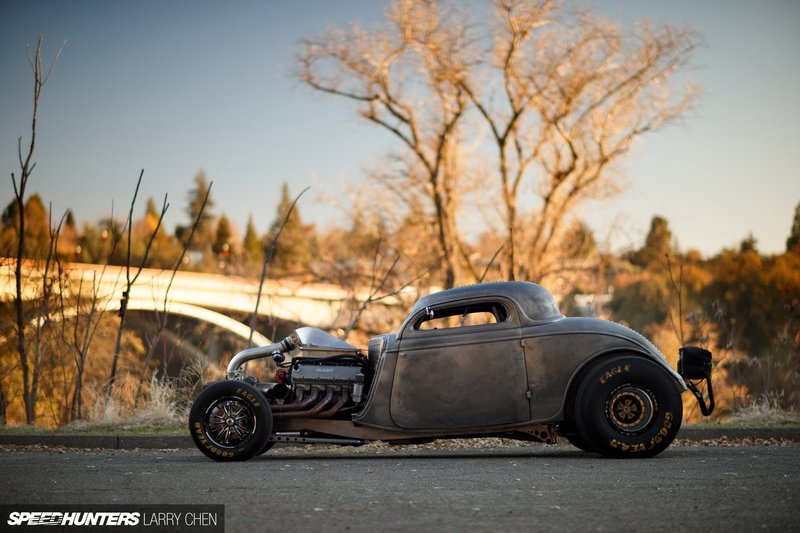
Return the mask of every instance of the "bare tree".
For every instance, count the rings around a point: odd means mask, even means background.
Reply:
[[[387,284],[401,258],[395,254],[388,268],[383,266],[387,258],[381,254],[381,249],[382,239],[379,237],[375,244],[369,277],[369,286],[366,297],[359,299],[355,285],[353,289],[353,299],[358,305],[342,335],[342,340],[346,341],[350,334],[358,325],[362,315],[372,303],[391,297],[399,293],[403,289],[387,290]]]
[[[67,335],[66,326],[67,322],[65,314],[67,305],[62,298],[60,307],[61,313],[61,339],[69,348],[75,364],[75,377],[71,392],[68,416],[64,415],[66,420],[74,421],[83,418],[83,393],[84,379],[90,346],[100,324],[99,318],[101,299],[99,282],[104,276],[106,265],[100,274],[93,272],[91,286],[91,292],[88,298],[88,303],[83,303],[84,281],[82,276],[76,291],[77,299],[75,303],[77,314],[73,321],[71,337]],[[79,327],[83,324],[83,328]]]
[[[314,89],[351,100],[357,104],[360,116],[391,133],[401,144],[412,162],[408,172],[409,181],[424,191],[432,209],[438,244],[441,251],[443,284],[451,288],[456,282],[460,239],[456,222],[459,194],[459,175],[457,171],[459,128],[469,101],[458,79],[469,67],[471,44],[468,40],[465,19],[457,12],[440,10],[435,2],[404,0],[392,3],[386,15],[388,26],[368,34],[354,25],[346,30],[331,29],[320,38],[304,40],[304,49],[299,55],[299,79]]]
[[[93,271],[90,291],[85,299],[84,279],[82,275],[76,288],[64,283],[58,292],[58,310],[60,314],[60,329],[57,341],[69,349],[75,365],[74,383],[69,384],[70,391],[65,391],[64,397],[70,396],[69,412],[64,414],[64,420],[76,421],[83,418],[83,399],[84,379],[89,357],[89,351],[102,320],[102,308],[108,296],[100,294],[101,282],[105,277],[109,262],[114,256],[124,232],[111,231],[110,236],[111,240],[103,266],[99,273]],[[67,331],[67,309],[76,310],[69,335]],[[56,255],[57,265],[60,279],[66,279],[66,270]],[[114,206],[112,201],[110,220],[113,225],[114,219]],[[65,380],[65,387],[69,386]]]
[[[168,306],[169,302],[169,295],[177,273],[183,263],[185,257],[191,247],[196,234],[203,224],[205,210],[209,202],[211,189],[213,185],[213,181],[206,186],[201,200],[197,205],[195,216],[191,227],[183,243],[181,252],[173,266],[170,279],[164,292],[161,312],[156,311],[156,331],[149,343],[148,349],[143,362],[133,406],[137,408],[142,395],[145,378],[154,354],[167,327],[169,316]],[[159,223],[166,209],[166,197]],[[158,227],[155,228],[154,235],[158,232]]]
[[[681,117],[693,102],[695,93],[691,88],[671,93],[674,72],[686,66],[699,40],[691,31],[666,25],[657,28],[643,24],[629,31],[589,13],[567,13],[557,1],[495,0],[494,17],[469,23],[459,4],[424,0],[395,0],[387,13],[388,27],[367,33],[357,28],[330,31],[317,40],[308,40],[300,57],[300,79],[313,88],[358,102],[360,115],[393,133],[414,157],[417,164],[404,171],[405,186],[421,183],[434,208],[447,286],[453,283],[457,253],[465,266],[472,266],[464,251],[455,216],[462,189],[457,173],[467,165],[456,165],[464,154],[465,116],[474,111],[489,132],[496,171],[505,237],[503,273],[507,279],[540,279],[563,267],[550,257],[569,216],[582,201],[606,196],[618,189],[613,166],[627,154],[636,139]],[[520,198],[523,191],[534,191],[538,201],[534,211],[521,213]],[[491,43],[484,52],[476,50],[481,39]]]
[[[165,195],[157,224],[149,238],[143,256],[135,274],[131,278],[131,258],[133,219],[133,212],[144,170],[141,170],[131,203],[128,217],[126,222],[127,236],[127,249],[125,269],[126,277],[126,283],[121,302],[119,314],[120,320],[117,332],[115,346],[110,373],[107,384],[107,393],[110,398],[115,382],[121,348],[122,335],[125,325],[128,299],[132,288],[146,264],[153,242],[157,235],[169,205],[167,201],[167,195]]]
[[[34,423],[36,415],[36,406],[39,394],[39,386],[41,370],[41,358],[44,330],[50,320],[51,313],[50,309],[54,285],[59,280],[51,275],[51,269],[57,260],[58,252],[59,236],[68,212],[64,213],[56,228],[52,223],[52,203],[49,209],[48,229],[50,233],[50,243],[42,274],[42,285],[34,322],[34,339],[33,352],[30,361],[31,376],[30,393],[30,402],[33,407],[33,418],[27,423]]]
[[[35,419],[35,400],[32,394],[32,380],[30,374],[29,359],[25,343],[25,327],[27,322],[22,292],[22,283],[23,275],[22,268],[25,255],[25,194],[29,178],[35,166],[33,159],[36,145],[37,123],[41,91],[51,75],[65,44],[60,46],[49,69],[45,70],[42,59],[43,34],[39,34],[36,49],[32,57],[28,48],[28,59],[34,76],[33,105],[30,139],[26,155],[23,157],[22,142],[22,137],[18,137],[18,156],[20,167],[19,181],[13,172],[11,176],[19,219],[19,229],[15,271],[16,285],[15,305],[18,346],[18,354],[22,373],[23,387],[23,399],[25,406],[26,422],[31,425]]]
[[[666,25],[657,28],[642,24],[631,33],[590,13],[567,14],[552,0],[535,3],[512,0],[496,0],[491,59],[463,78],[463,88],[489,127],[495,144],[508,247],[506,273],[509,280],[519,276],[538,279],[550,273],[549,255],[566,218],[579,202],[602,196],[618,188],[610,169],[628,153],[634,141],[647,132],[655,131],[684,114],[694,100],[695,92],[689,88],[673,96],[670,91],[671,75],[686,65],[699,40],[691,31]],[[524,232],[520,232],[518,201],[521,185],[529,178],[535,179],[539,206]],[[502,88],[495,92],[484,89],[495,85],[486,82],[487,76]]]

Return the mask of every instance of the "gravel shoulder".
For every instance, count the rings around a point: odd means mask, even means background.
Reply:
[[[130,433],[108,434],[52,433],[38,432],[24,433],[16,431],[9,433],[0,433],[0,448],[29,447],[78,449],[113,449],[122,450],[145,449],[191,449],[195,447],[189,433],[161,434],[142,434]],[[715,426],[684,426],[672,446],[736,446],[759,445],[800,445],[800,426],[784,427],[754,427],[750,428]],[[367,453],[383,451],[460,450],[477,448],[494,449],[529,447],[532,443],[498,438],[438,440],[428,444],[412,445],[391,445],[379,442],[373,442],[352,450],[362,450]],[[276,449],[312,449],[316,451],[330,448],[334,450],[343,448],[339,446],[316,446],[311,447],[295,446],[277,446]]]

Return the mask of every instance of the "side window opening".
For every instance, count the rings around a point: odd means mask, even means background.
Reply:
[[[476,304],[455,306],[432,310],[432,313],[422,317],[415,325],[415,329],[423,331],[442,329],[449,329],[468,326],[477,326],[501,323],[507,321],[508,315],[505,307],[498,303],[482,303]]]

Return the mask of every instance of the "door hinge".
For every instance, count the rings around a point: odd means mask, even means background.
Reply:
[[[530,390],[526,391],[526,397],[527,399],[531,399],[532,398],[532,394]]]
[[[520,342],[520,344],[523,348],[525,345],[525,339],[521,339]]]

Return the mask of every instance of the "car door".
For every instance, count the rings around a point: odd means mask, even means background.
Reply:
[[[503,299],[442,305],[422,310],[410,320],[399,334],[399,349],[390,402],[391,417],[399,427],[411,429],[437,429],[494,426],[530,420],[530,410],[524,353],[521,340],[518,316],[512,303]]]

